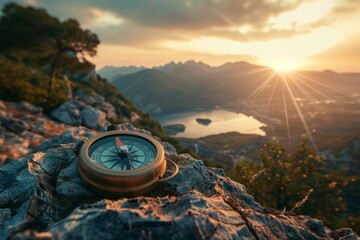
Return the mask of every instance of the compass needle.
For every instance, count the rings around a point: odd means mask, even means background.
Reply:
[[[130,160],[133,162],[141,163],[141,161],[135,158],[135,159]]]
[[[117,148],[121,148],[119,147],[123,146],[123,143],[119,136],[116,136],[115,139],[115,143]]]

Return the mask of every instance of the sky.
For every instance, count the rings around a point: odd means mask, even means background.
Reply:
[[[341,72],[360,72],[360,0],[101,0],[14,0],[20,4],[44,8],[52,15],[62,20],[73,18],[77,19],[83,27],[89,29],[97,34],[101,42],[96,57],[90,60],[95,63],[98,69],[107,66],[125,66],[132,65],[148,67],[162,65],[171,61],[183,61],[191,60],[200,61],[212,65],[220,65],[226,62],[247,61],[251,63],[268,66],[278,70],[331,70]],[[8,1],[0,0],[0,8]]]

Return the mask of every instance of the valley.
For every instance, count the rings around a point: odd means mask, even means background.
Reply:
[[[224,110],[243,114],[263,124],[260,129],[265,133],[262,142],[271,140],[279,143],[287,149],[292,149],[298,146],[302,140],[307,139],[311,145],[335,167],[346,167],[352,171],[359,172],[360,128],[360,74],[354,73],[338,73],[330,71],[314,72],[308,71],[289,73],[276,73],[271,69],[245,62],[227,63],[221,66],[213,67],[201,62],[189,61],[184,63],[170,63],[166,65],[149,69],[139,69],[139,71],[124,75],[119,71],[120,77],[110,77],[110,81],[116,86],[119,91],[134,102],[137,107],[151,114],[155,119],[160,120],[175,114],[181,115],[190,112],[202,111],[207,112]],[[235,131],[245,133],[237,130],[226,130],[214,133],[210,129],[216,124],[203,125],[196,123],[196,128],[206,128],[201,136],[192,136],[184,139],[184,133],[178,133],[183,144],[190,147],[202,157],[213,155],[212,150],[215,149],[217,153],[222,153],[223,159],[232,159],[225,164],[229,165],[243,160],[235,148],[228,148],[216,143],[211,149],[203,138],[208,135],[225,137],[222,133]],[[171,124],[180,124],[187,125],[183,122],[173,120]],[[209,114],[200,117],[213,120]],[[242,140],[244,135],[240,134],[234,138]],[[248,144],[258,147],[254,142]],[[163,125],[170,123],[165,121]]]

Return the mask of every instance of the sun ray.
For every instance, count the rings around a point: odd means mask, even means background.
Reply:
[[[307,79],[303,79],[296,77],[298,76],[293,76],[296,78],[296,82],[297,82],[301,81],[303,85],[305,85],[309,88],[315,92],[319,95],[323,97],[324,100],[328,100],[332,98],[311,85],[312,84],[307,83],[306,80]],[[335,103],[338,107],[342,107],[341,106],[336,100],[335,102],[334,105]],[[320,101],[314,97],[313,99],[316,101]],[[345,95],[348,97],[348,94]]]
[[[314,83],[318,84],[318,85],[329,89],[336,92],[341,94],[345,96],[348,96],[348,93],[345,92],[335,88],[329,86],[319,82],[311,78],[305,76],[299,73],[294,75],[299,75],[300,77],[308,80],[313,82]]]
[[[284,84],[285,80],[283,79],[283,75],[281,74],[280,76],[283,81],[282,88],[282,93],[283,101],[285,116],[286,123],[288,136],[290,148],[292,145],[291,136],[289,123],[287,109],[286,101],[285,97]]]
[[[274,71],[260,86],[256,89],[247,97],[246,101],[251,101],[251,100],[256,98],[258,94],[259,95],[262,92],[267,84],[272,80],[275,75]]]
[[[243,75],[249,75],[258,73],[268,71],[270,71],[270,69],[266,67],[264,67],[259,69],[257,68],[253,70],[250,70],[243,72],[242,76]]]
[[[266,109],[267,110],[268,110],[273,97],[273,95],[278,84],[278,78],[276,78],[275,83],[272,89],[271,95],[270,95]]]
[[[283,80],[284,84],[286,87],[289,93],[294,105],[300,119],[311,142],[316,152],[317,150],[317,148],[314,141],[310,131],[309,130],[308,126],[305,120],[304,116],[301,111],[300,107],[299,107],[292,90],[291,89],[287,81],[289,81],[284,77],[286,76],[283,76]]]
[[[303,85],[308,85],[308,84],[299,79],[295,76],[291,76],[291,77],[293,80],[294,86],[298,88],[301,93],[303,94],[304,98],[313,100],[314,101],[318,100],[306,89],[305,88]],[[324,118],[328,123],[333,124],[333,121],[328,117],[326,109],[320,105],[316,105],[316,107],[323,113],[325,117]],[[318,91],[317,89],[313,89],[313,88],[311,85],[307,86],[313,90]],[[318,92],[322,95],[325,95],[320,92]]]
[[[329,99],[331,97],[327,96],[327,95],[316,88],[314,87],[306,81],[305,80],[304,78],[299,77],[295,75],[296,76],[292,76],[295,78],[296,82],[300,82],[304,85],[305,85],[313,91],[317,93],[319,95],[325,99]],[[317,99],[314,97],[315,100],[319,100]]]

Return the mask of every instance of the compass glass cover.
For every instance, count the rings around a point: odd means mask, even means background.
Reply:
[[[118,171],[134,170],[145,166],[154,161],[157,153],[155,146],[149,141],[143,138],[135,136],[127,135],[114,135],[102,138],[90,145],[89,149],[88,154],[91,160],[102,167],[113,170]]]

